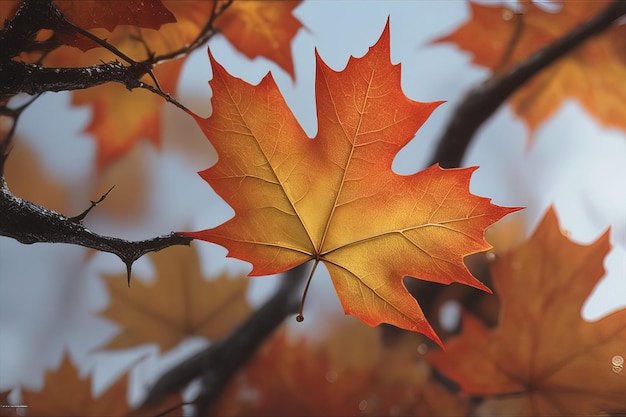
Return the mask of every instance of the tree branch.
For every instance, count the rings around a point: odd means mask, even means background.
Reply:
[[[51,68],[9,60],[10,61],[0,61],[0,72],[3,77],[3,81],[0,85],[0,96],[6,97],[21,93],[32,95],[49,92],[69,91],[94,87],[109,82],[123,83],[129,90],[141,87],[142,83],[137,76],[136,66],[123,66],[119,61],[85,67],[75,68]]]
[[[132,264],[139,258],[148,252],[157,251],[175,245],[189,245],[192,239],[175,233],[141,241],[129,241],[117,238],[99,235],[89,230],[80,222],[26,200],[16,197],[9,190],[4,179],[0,177],[0,235],[13,238],[22,243],[29,244],[40,242],[73,244],[115,254],[123,261],[127,268],[129,283]]]
[[[204,415],[203,412],[219,395],[232,376],[242,367],[266,339],[283,321],[288,315],[294,315],[298,312],[299,306],[297,295],[306,276],[308,262],[285,273],[280,286],[276,293],[243,323],[227,337],[215,343],[180,363],[160,377],[149,391],[142,407],[157,404],[160,399],[173,392],[179,391],[196,378],[202,377],[203,388],[195,402],[197,407],[196,415]]]
[[[9,98],[19,93],[35,95],[50,91],[56,92],[90,88],[109,82],[121,83],[130,90],[137,88],[147,89],[182,109],[187,109],[159,87],[151,71],[155,64],[175,57],[168,55],[156,57],[151,53],[145,61],[135,61],[118,51],[115,47],[68,22],[51,0],[33,1],[26,0],[21,2],[15,14],[0,30],[0,104],[0,115],[9,116],[13,126],[0,137],[0,236],[7,236],[25,244],[41,242],[74,244],[116,254],[126,264],[129,280],[132,263],[147,252],[157,251],[173,245],[188,245],[192,239],[175,233],[146,240],[134,242],[93,233],[82,225],[80,217],[71,218],[15,196],[10,191],[2,175],[2,170],[12,144],[12,138],[19,115],[23,109],[13,110],[6,105]],[[49,29],[67,34],[79,33],[113,52],[129,64],[125,65],[117,61],[79,68],[52,68],[13,60],[22,52],[42,51],[46,52],[60,44],[36,41],[36,34],[42,29]],[[193,43],[174,52],[177,56],[187,54],[214,35],[213,22],[230,5],[229,1],[219,7],[215,6],[207,23]],[[155,87],[140,80],[145,74],[151,75],[155,81]]]
[[[459,167],[475,133],[508,97],[535,75],[580,45],[586,40],[610,27],[613,22],[626,14],[626,1],[617,0],[587,22],[577,27],[570,32],[554,42],[540,49],[525,60],[501,75],[491,79],[470,91],[454,112],[444,132],[438,141],[438,145],[429,165],[438,163],[445,168]]]

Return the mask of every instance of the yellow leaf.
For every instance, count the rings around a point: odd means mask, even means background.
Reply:
[[[130,288],[127,287],[126,274],[104,277],[111,299],[108,307],[100,314],[122,326],[121,332],[103,349],[124,349],[147,343],[157,343],[162,350],[166,351],[174,347],[186,337],[197,336],[214,339],[224,336],[236,325],[250,314],[251,309],[246,300],[246,293],[248,282],[246,278],[234,279],[224,275],[210,281],[205,280],[201,274],[198,256],[195,249],[187,247],[171,247],[165,251],[148,255],[155,265],[156,277],[154,284],[145,284],[138,280],[134,280]]]

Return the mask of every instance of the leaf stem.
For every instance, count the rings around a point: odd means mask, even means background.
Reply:
[[[320,259],[318,258],[317,258],[314,263],[312,268],[309,274],[307,281],[301,300],[299,312],[297,316],[296,317],[296,321],[300,322],[304,321],[303,310],[305,301],[311,281],[314,274],[319,263]]]

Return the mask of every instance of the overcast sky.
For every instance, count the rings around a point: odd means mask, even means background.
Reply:
[[[531,231],[551,203],[556,206],[562,227],[570,232],[571,238],[584,243],[592,242],[611,225],[614,248],[605,263],[609,272],[584,309],[585,316],[591,320],[626,304],[625,266],[625,222],[626,204],[622,184],[626,174],[626,133],[602,128],[572,100],[538,130],[533,147],[526,146],[527,129],[503,106],[479,132],[464,165],[480,165],[472,178],[471,191],[492,198],[495,204],[528,207],[524,213]],[[313,1],[305,1],[295,12],[306,28],[299,32],[292,44],[296,73],[295,82],[274,64],[264,59],[248,60],[219,35],[210,44],[214,56],[232,74],[254,83],[271,70],[286,100],[310,137],[316,134],[314,86],[314,48],[335,71],[344,67],[350,55],[362,56],[378,38],[388,18],[391,22],[392,62],[402,64],[402,88],[411,99],[422,101],[448,101],[438,108],[410,144],[398,156],[393,169],[407,175],[425,167],[436,139],[465,91],[487,78],[488,71],[470,65],[470,57],[449,45],[430,45],[428,41],[448,33],[467,18],[468,8],[464,1]],[[95,254],[78,278],[74,272],[86,255],[86,249],[62,245],[41,244],[25,246],[4,237],[0,240],[0,391],[22,383],[32,388],[41,388],[43,370],[58,366],[63,349],[69,349],[84,373],[95,369],[97,386],[103,387],[114,372],[146,353],[153,355],[135,378],[149,380],[154,374],[154,347],[141,347],[127,355],[88,354],[117,331],[114,326],[94,317],[94,312],[103,309],[108,301],[98,274],[124,272],[123,264],[109,254]],[[209,143],[199,156],[190,160],[180,152],[171,152],[193,121],[170,107],[162,152],[147,144],[138,145],[138,151],[148,153],[153,184],[150,194],[153,204],[145,219],[134,225],[120,224],[109,218],[96,216],[89,227],[102,233],[132,239],[145,238],[176,230],[195,230],[215,226],[232,216],[232,212],[195,173],[213,164]],[[93,172],[94,144],[82,133],[90,113],[84,109],[69,109],[69,94],[43,95],[20,120],[19,136],[35,148],[50,176],[70,186]],[[179,100],[199,113],[209,115],[211,72],[205,50],[199,50],[190,58],[182,77]],[[323,268],[314,279],[307,304],[305,325],[299,325],[302,332],[314,327],[320,317],[339,312],[341,308]],[[202,242],[194,244],[203,254],[203,269],[208,276],[226,269],[233,272],[249,272],[247,263],[225,258],[225,249]],[[250,294],[251,301],[258,305],[271,290],[276,278],[254,278]],[[142,259],[135,269],[138,279],[151,276],[150,264]],[[196,349],[206,342],[190,341],[185,349]]]

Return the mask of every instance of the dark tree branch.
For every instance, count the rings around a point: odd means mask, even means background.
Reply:
[[[0,60],[3,61],[14,57],[25,51],[37,50],[38,43],[35,39],[36,34],[42,29],[62,30],[63,24],[65,20],[56,7],[52,4],[51,0],[42,0],[40,1],[22,1],[13,17],[5,23],[4,27],[0,31]]]
[[[225,11],[232,1],[215,5],[206,25],[193,43],[171,53],[157,57],[148,52],[148,60],[136,61],[120,52],[116,47],[67,21],[51,0],[26,0],[21,2],[16,13],[0,30],[0,101],[0,115],[11,119],[11,128],[3,133],[0,139],[0,236],[10,237],[26,244],[40,242],[74,244],[116,254],[126,264],[129,280],[132,263],[147,252],[157,251],[173,245],[188,245],[192,239],[174,233],[147,240],[134,242],[96,234],[85,228],[80,221],[84,216],[69,217],[14,196],[10,191],[2,175],[2,169],[9,154],[17,120],[23,109],[13,110],[6,105],[10,97],[20,93],[38,95],[49,91],[56,92],[90,88],[109,82],[121,83],[129,90],[137,88],[147,89],[182,109],[188,109],[160,88],[151,70],[156,64],[188,53],[204,44],[215,32],[213,25],[216,18]],[[24,52],[42,51],[46,53],[58,45],[57,40],[36,41],[36,35],[42,28],[65,34],[85,36],[116,55],[127,63],[127,66],[117,61],[79,68],[51,68],[40,65],[21,62],[13,58]],[[148,73],[155,82],[155,86],[142,82],[141,78]]]
[[[219,6],[217,1],[214,2],[210,18],[195,40],[188,45],[175,51],[164,54],[154,57],[154,62],[157,63],[178,58],[185,55],[203,45],[207,43],[217,32],[214,27],[215,20],[226,11],[228,7],[232,4],[234,0],[228,0],[220,4]]]
[[[9,191],[4,178],[0,178],[0,235],[9,237],[25,244],[30,244],[40,242],[73,244],[115,254],[123,261],[127,268],[129,280],[132,263],[148,252],[157,251],[173,245],[189,245],[192,239],[175,233],[141,241],[129,241],[117,238],[99,235],[85,228],[83,224],[61,214],[15,196]]]
[[[509,96],[536,74],[580,45],[586,40],[610,27],[613,22],[626,14],[626,1],[617,0],[586,23],[582,24],[551,44],[544,47],[522,62],[501,75],[491,79],[470,91],[454,112],[442,136],[438,141],[438,145],[429,165],[438,163],[445,168],[459,167],[475,133]]]
[[[198,409],[196,415],[205,415],[201,412],[206,409],[219,395],[232,376],[242,367],[265,340],[283,321],[287,316],[296,314],[299,308],[298,295],[307,274],[305,273],[309,263],[306,263],[285,273],[281,285],[275,294],[243,323],[227,337],[213,344],[204,350],[183,361],[160,377],[151,388],[143,404],[149,406],[155,404],[162,398],[173,392],[179,391],[196,378],[202,377],[203,387],[201,393],[195,402]]]
[[[141,87],[142,83],[137,77],[137,69],[132,66],[125,66],[119,62],[111,62],[88,67],[72,68],[50,68],[35,64],[28,64],[10,60],[8,61],[0,61],[0,69],[3,79],[0,85],[0,96],[6,97],[22,93],[33,95],[48,92],[69,91],[93,87],[110,82],[115,82],[123,84],[130,90]]]

